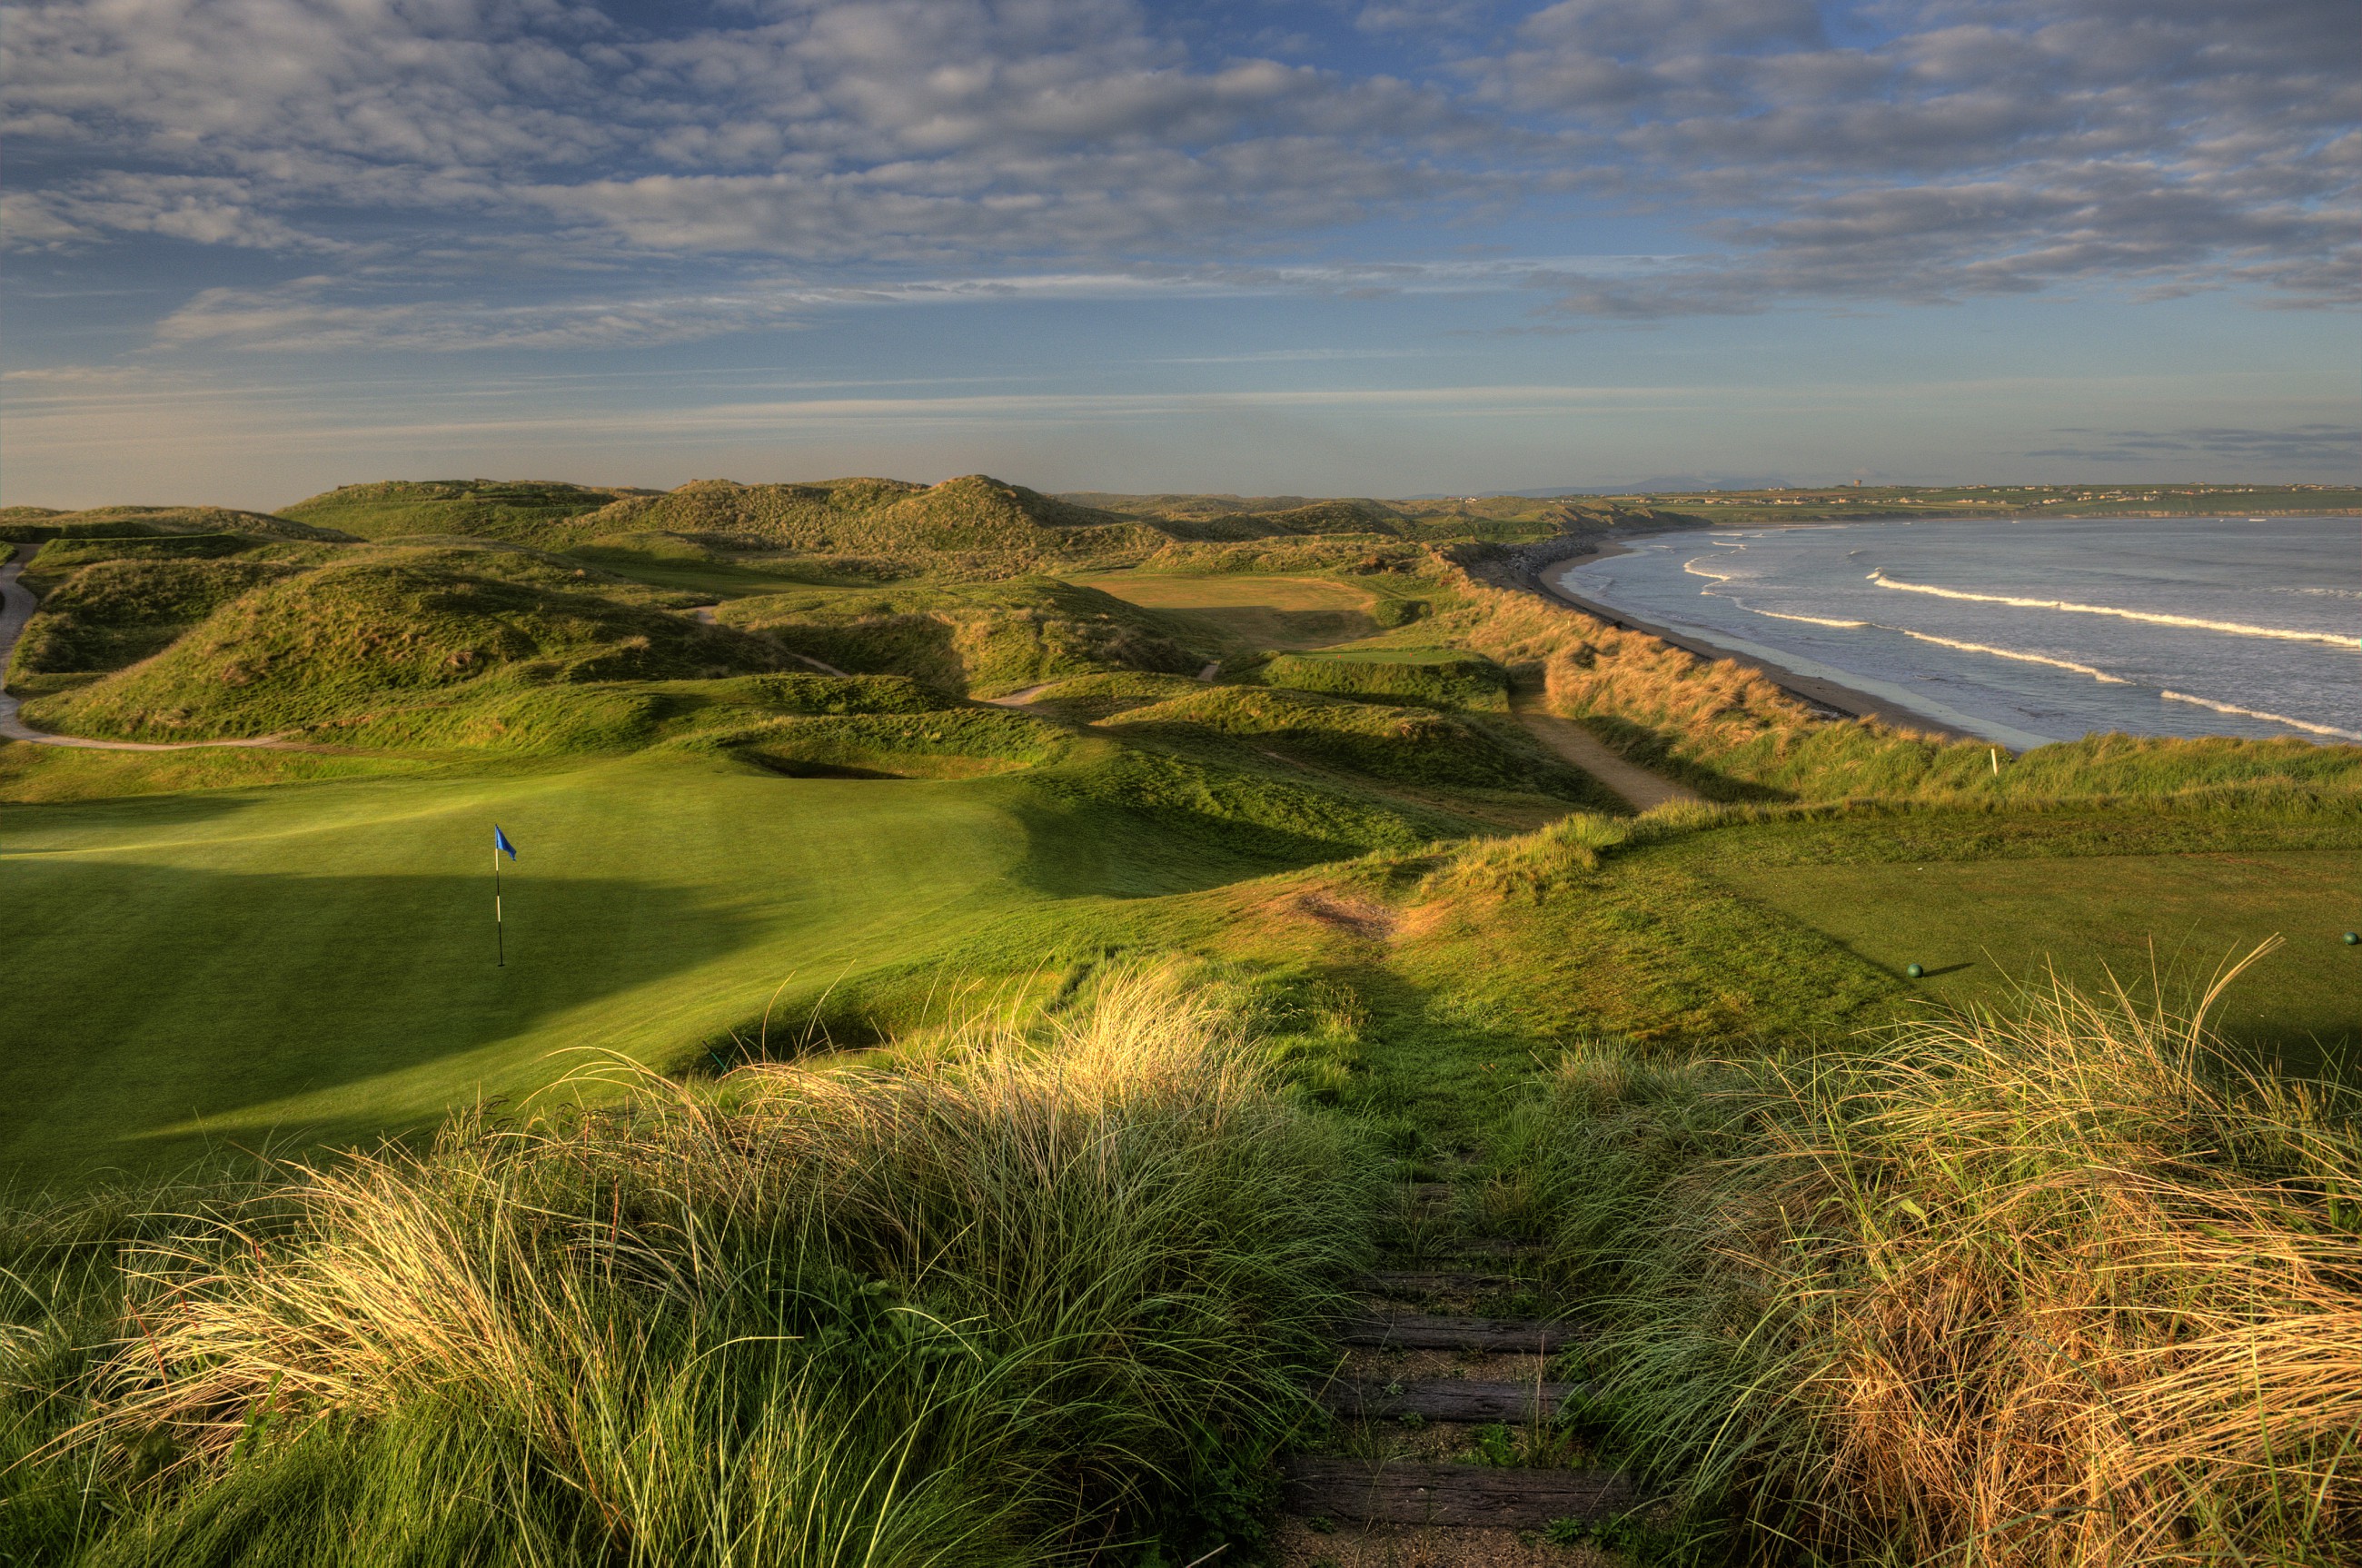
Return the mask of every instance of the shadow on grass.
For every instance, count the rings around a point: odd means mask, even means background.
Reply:
[[[13,862],[0,938],[13,960],[6,1055],[0,1056],[0,1165],[29,1178],[78,1166],[183,1160],[204,1146],[205,1120],[249,1122],[253,1108],[315,1095],[321,1123],[369,1131],[530,1077],[534,1066],[488,1053],[557,1015],[710,961],[754,940],[757,924],[743,912],[700,903],[680,889],[622,879],[510,880],[503,886],[506,966],[497,964],[491,877],[244,875],[62,857]],[[310,1137],[314,1129],[291,1123],[282,1137]],[[408,1074],[413,1082],[364,1087]]]

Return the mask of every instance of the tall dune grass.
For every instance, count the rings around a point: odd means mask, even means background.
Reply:
[[[1607,1411],[1641,1451],[1734,1510],[1753,1555],[1773,1560],[1802,1547],[1823,1560],[2090,1568],[2193,1563],[2352,1562],[2362,1536],[2362,1155],[2352,1110],[2312,1088],[2250,1075],[2223,1054],[2192,1013],[2052,984],[2012,1013],[1977,1012],[1907,1027],[1865,1055],[1673,1066],[1598,1049],[1573,1055],[1558,1073],[1552,1102],[1521,1133],[1566,1260],[1611,1301],[1616,1327],[1601,1348]]]
[[[310,1167],[211,1218],[136,1223],[130,1242],[75,1249],[18,1222],[17,1327],[5,1353],[16,1455],[0,1510],[0,1557],[111,1563],[344,1562],[988,1564],[1152,1540],[1200,1545],[1251,1512],[1272,1450],[1309,1410],[1301,1390],[1365,1226],[1366,1197],[1334,1132],[1276,1098],[1220,1012],[1167,977],[1110,978],[1093,1006],[1042,1041],[991,1024],[888,1068],[750,1067],[697,1094],[650,1082],[624,1105],[511,1131],[456,1122],[431,1149]]]

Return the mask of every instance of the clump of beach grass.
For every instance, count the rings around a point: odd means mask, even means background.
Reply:
[[[1163,974],[1107,977],[1091,1004],[1032,1036],[1000,1020],[882,1066],[755,1066],[695,1089],[647,1080],[626,1101],[509,1129],[458,1121],[429,1147],[309,1166],[213,1214],[140,1227],[43,1306],[23,1292],[5,1360],[13,1450],[0,1546],[44,1561],[103,1562],[1010,1563],[1156,1540],[1200,1547],[1250,1515],[1272,1452],[1311,1410],[1303,1391],[1365,1231],[1368,1196],[1336,1128],[1291,1107],[1220,1006]],[[47,1242],[20,1220],[19,1273]]]
[[[1597,1348],[1606,1411],[1633,1443],[1737,1521],[1757,1557],[2089,1568],[2213,1562],[2349,1562],[2362,1509],[2362,1137],[2334,1092],[2249,1072],[2206,1032],[2207,998],[2182,1013],[2117,989],[2092,995],[2055,981],[2008,1011],[1974,1011],[1904,1026],[1866,1052],[1677,1065],[1603,1047],[1573,1052],[1518,1134],[1566,1261],[1608,1301],[1616,1326]]]

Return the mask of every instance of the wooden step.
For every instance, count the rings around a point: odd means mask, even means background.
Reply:
[[[1495,1237],[1477,1238],[1462,1238],[1436,1243],[1431,1250],[1439,1254],[1520,1259],[1544,1257],[1549,1250],[1544,1244]]]
[[[1489,1382],[1447,1379],[1398,1385],[1372,1382],[1336,1382],[1321,1391],[1321,1404],[1341,1418],[1390,1419],[1410,1415],[1428,1420],[1473,1423],[1491,1422],[1521,1423],[1537,1419],[1547,1421],[1556,1417],[1565,1398],[1583,1385],[1548,1382]]]
[[[1522,1289],[1539,1289],[1536,1282],[1507,1275],[1451,1271],[1434,1272],[1382,1270],[1364,1275],[1361,1286],[1370,1292],[1425,1295],[1450,1292],[1464,1292],[1507,1294]]]
[[[1535,1529],[1565,1518],[1594,1519],[1628,1510],[1639,1499],[1629,1477],[1618,1472],[1549,1470],[1401,1462],[1374,1466],[1370,1462],[1306,1456],[1290,1461],[1288,1510],[1296,1515],[1391,1523]]]
[[[1350,1346],[1377,1346],[1406,1350],[1453,1350],[1504,1353],[1545,1353],[1578,1337],[1573,1326],[1556,1322],[1430,1316],[1410,1311],[1384,1309],[1372,1313],[1345,1320],[1339,1330],[1341,1342]]]

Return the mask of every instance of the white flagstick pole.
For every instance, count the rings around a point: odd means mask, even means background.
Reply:
[[[496,966],[504,966],[504,931],[502,921],[500,884],[501,869],[500,866],[501,851],[496,838],[493,855],[495,880],[496,952],[498,955]]]

